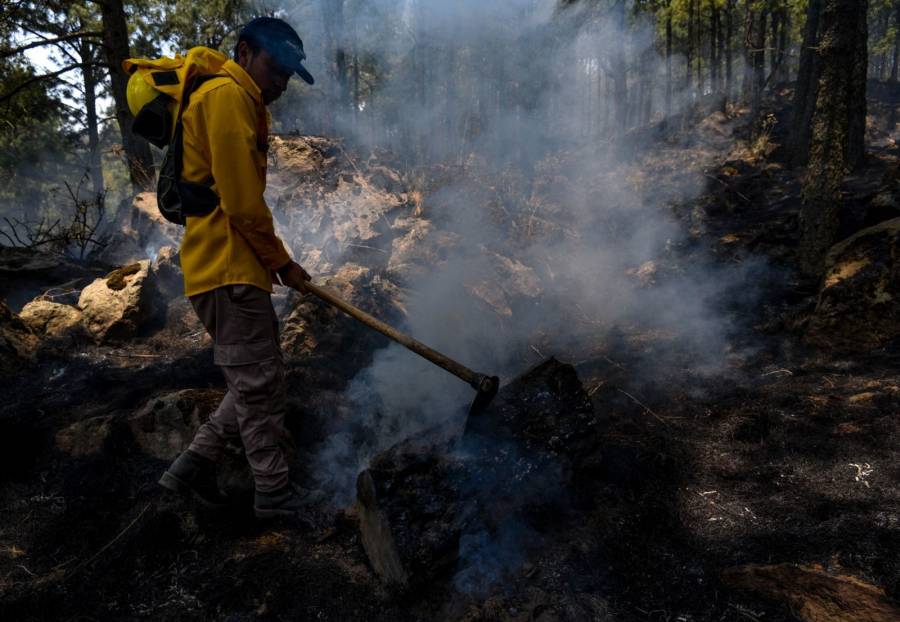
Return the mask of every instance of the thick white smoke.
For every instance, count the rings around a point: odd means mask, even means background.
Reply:
[[[629,175],[638,168],[635,152],[653,145],[638,143],[618,126],[610,74],[615,61],[627,63],[630,93],[649,87],[652,116],[657,118],[663,106],[665,63],[653,49],[653,24],[625,22],[617,12],[577,9],[560,12],[554,0],[475,1],[409,0],[371,0],[344,4],[355,9],[356,54],[378,60],[390,70],[366,103],[368,122],[347,111],[337,115],[337,132],[361,145],[407,148],[413,155],[463,165],[457,178],[426,197],[426,215],[440,228],[458,233],[460,241],[448,258],[409,288],[407,332],[476,370],[510,379],[538,360],[534,352],[566,358],[567,347],[591,334],[599,342],[613,326],[638,324],[667,331],[696,351],[712,368],[724,352],[729,325],[710,302],[742,279],[742,274],[721,274],[702,266],[660,279],[659,285],[639,287],[635,271],[667,257],[686,237],[668,205],[700,195],[703,176],[685,169],[678,184],[678,195],[646,178],[640,184]],[[341,502],[351,501],[355,476],[375,453],[418,431],[451,420],[460,424],[474,392],[464,383],[395,345],[376,353],[373,364],[351,382],[347,394],[354,429],[336,433],[320,448],[315,469],[321,484]],[[312,51],[321,48],[320,13],[305,6],[286,5],[289,19],[301,26],[310,54],[309,68],[324,81],[329,76]],[[281,110],[286,119],[319,114],[311,97],[303,110]],[[378,116],[379,106],[394,106],[390,115]],[[415,80],[423,80],[424,94],[416,92]]]

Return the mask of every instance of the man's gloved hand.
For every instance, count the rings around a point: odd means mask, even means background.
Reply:
[[[305,282],[310,281],[311,277],[299,264],[294,261],[290,262],[276,271],[283,285],[290,287],[301,293],[306,293]]]

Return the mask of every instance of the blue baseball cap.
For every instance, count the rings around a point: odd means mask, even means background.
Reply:
[[[298,75],[310,85],[314,84],[314,78],[304,66],[302,62],[306,57],[301,39],[295,30],[286,22],[280,19],[272,17],[258,17],[247,23],[240,31],[238,41],[246,40],[266,50],[280,66]]]

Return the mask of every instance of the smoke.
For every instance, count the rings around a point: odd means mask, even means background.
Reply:
[[[364,147],[388,147],[417,163],[451,163],[453,175],[426,195],[426,215],[439,228],[457,233],[459,242],[432,272],[408,285],[408,333],[475,370],[511,379],[537,360],[536,353],[565,355],[616,328],[637,326],[667,332],[694,356],[697,367],[715,372],[727,350],[730,325],[715,301],[747,280],[744,269],[714,270],[701,259],[687,269],[675,266],[674,255],[691,243],[670,207],[699,196],[705,182],[693,164],[672,160],[667,177],[646,169],[640,151],[651,146],[659,159],[671,148],[658,134],[627,131],[659,119],[665,104],[665,62],[655,53],[653,24],[632,22],[631,13],[578,8],[561,12],[553,0],[516,0],[505,2],[417,0],[346,2],[354,10],[343,35],[349,50],[373,69],[356,110],[341,109],[331,98],[336,88],[316,50],[322,50],[322,15],[308,5],[285,5],[290,20],[301,27],[318,87],[301,104],[288,98],[275,111],[282,124],[298,121],[304,131],[326,118],[336,132]],[[450,422],[460,425],[474,392],[461,381],[393,344],[375,355],[372,365],[352,380],[346,394],[352,428],[335,432],[317,452],[315,473],[323,474],[320,485],[342,503],[352,500],[354,478],[374,454],[419,431]],[[623,75],[627,80],[626,96],[617,91]],[[674,111],[685,104],[675,92]]]

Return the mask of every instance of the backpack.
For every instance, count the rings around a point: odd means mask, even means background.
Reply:
[[[211,177],[202,183],[181,180],[183,161],[183,134],[182,115],[192,93],[207,80],[225,75],[221,70],[228,57],[218,51],[203,47],[194,47],[185,56],[177,55],[173,58],[145,59],[126,59],[122,65],[126,73],[133,74],[131,80],[143,79],[158,95],[143,106],[135,116],[131,130],[165,151],[157,185],[157,201],[160,212],[168,221],[184,226],[187,217],[209,215],[219,204],[219,198],[212,188],[214,181]]]

